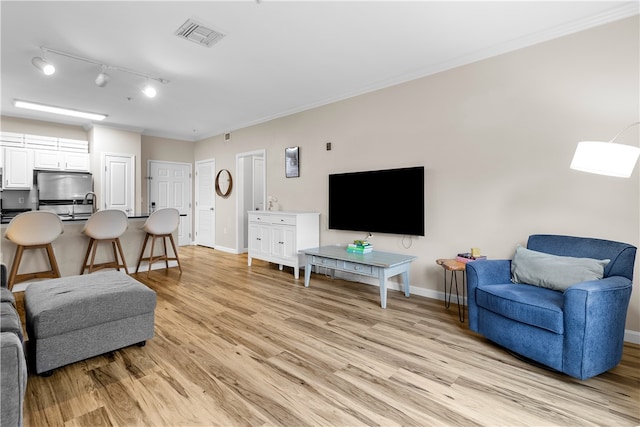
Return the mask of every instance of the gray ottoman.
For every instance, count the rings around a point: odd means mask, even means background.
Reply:
[[[156,295],[154,291],[119,270],[84,275],[59,278],[30,284],[25,291],[24,301],[28,338],[28,350],[32,364],[37,374],[49,375],[53,369],[82,360],[135,344],[144,345],[145,341],[152,338],[154,334],[154,312],[156,304]]]

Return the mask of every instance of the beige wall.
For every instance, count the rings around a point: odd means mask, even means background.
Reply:
[[[6,132],[10,132],[65,138],[81,140],[88,140],[88,132],[81,127],[50,122],[31,120],[7,116],[0,116],[0,130]]]
[[[466,66],[287,117],[232,132],[230,142],[219,136],[194,143],[141,136],[140,177],[145,176],[147,159],[186,162],[215,158],[217,170],[227,168],[236,180],[236,154],[266,149],[267,193],[278,198],[281,210],[314,210],[321,213],[321,244],[346,243],[364,234],[327,230],[327,177],[329,173],[420,165],[426,166],[426,236],[407,240],[400,236],[377,234],[371,239],[377,249],[418,255],[412,266],[412,287],[424,295],[440,296],[442,292],[442,272],[434,261],[478,246],[489,258],[506,258],[533,233],[554,233],[596,237],[640,244],[640,167],[628,180],[587,174],[568,169],[577,142],[585,139],[608,140],[626,125],[639,120],[639,18],[635,17]],[[49,130],[42,134],[82,139],[89,135],[80,128],[2,117],[2,130],[38,134],[35,129]],[[235,232],[222,232],[236,219],[236,191],[227,199],[216,197],[216,245],[238,249]],[[635,341],[640,341],[639,255],[627,325]],[[301,152],[301,178],[284,178],[284,148],[299,145]],[[640,131],[637,127],[623,135],[619,142],[638,145]],[[383,195],[380,200],[364,201],[370,209],[391,200]],[[140,185],[138,195],[145,197],[147,189]],[[333,150],[325,151],[325,142],[332,142]]]
[[[639,19],[635,17],[466,66],[287,117],[232,132],[232,140],[224,143],[220,136],[195,143],[195,160],[215,157],[217,169],[226,168],[235,173],[235,154],[265,148],[267,152],[267,194],[277,196],[281,209],[321,212],[321,245],[341,243],[364,237],[363,233],[327,230],[327,177],[328,173],[422,165],[426,168],[426,236],[409,240],[393,235],[374,235],[372,241],[377,249],[418,255],[411,269],[412,286],[424,289],[423,294],[438,295],[442,292],[442,272],[434,261],[477,246],[490,258],[506,258],[533,233],[553,233],[595,237],[623,241],[638,246],[640,238],[639,167],[629,180],[587,174],[568,169],[577,142],[585,139],[608,140],[626,125],[639,120]],[[222,234],[221,223],[236,215],[234,198],[216,200],[218,244],[236,248],[235,236]],[[284,148],[299,145],[301,178],[284,178]],[[627,327],[640,332],[640,298],[637,269]],[[353,200],[374,210],[377,203],[390,203],[391,195],[382,194],[379,200]],[[625,134],[621,142],[638,145],[638,128]],[[325,143],[331,141],[334,149],[325,151]]]

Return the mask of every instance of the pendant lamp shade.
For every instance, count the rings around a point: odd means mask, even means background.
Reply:
[[[576,149],[570,168],[576,170],[597,174],[618,177],[629,178],[632,174],[640,154],[640,148],[637,146],[614,143],[616,139],[630,128],[640,125],[640,122],[635,122],[623,129],[608,142],[594,141],[583,141],[579,143]]]
[[[640,153],[640,148],[632,146],[609,142],[591,141],[582,141],[578,145],[571,164],[571,169],[592,173],[611,176],[627,178],[631,176]]]

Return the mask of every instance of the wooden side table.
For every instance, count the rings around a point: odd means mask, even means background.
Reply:
[[[451,298],[453,286],[455,284],[457,301],[460,321],[464,323],[465,319],[465,308],[464,304],[466,292],[466,264],[465,264],[454,259],[437,259],[436,263],[443,267],[444,273],[445,297],[445,307],[449,309],[451,302]],[[458,277],[457,272],[462,272],[462,304],[461,304],[459,295],[458,284]],[[447,271],[452,272],[449,280],[449,288],[447,292]]]

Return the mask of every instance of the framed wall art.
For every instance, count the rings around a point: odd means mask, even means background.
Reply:
[[[285,174],[287,178],[298,177],[300,176],[299,163],[299,147],[290,147],[285,149]]]

